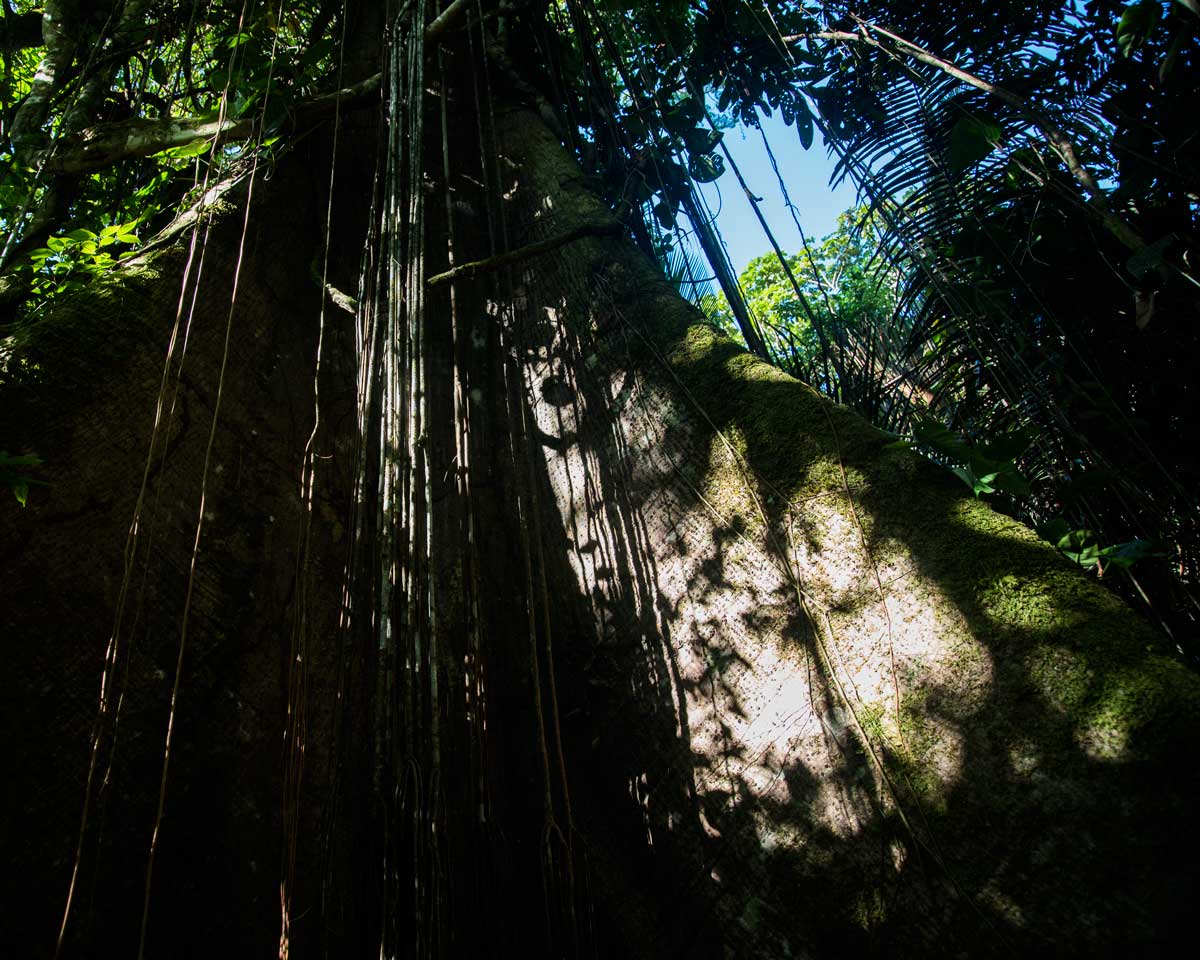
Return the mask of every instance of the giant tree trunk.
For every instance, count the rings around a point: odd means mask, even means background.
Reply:
[[[627,241],[582,234],[612,221],[534,111],[514,106],[496,114],[504,181],[483,197],[452,173],[456,219],[506,206],[510,247],[579,230],[575,241],[478,280],[455,281],[455,332],[446,289],[430,298],[429,409],[449,411],[457,382],[472,404],[468,489],[450,415],[429,423],[431,580],[438,598],[437,781],[413,760],[424,808],[401,797],[409,773],[378,768],[378,651],[353,598],[354,449],[371,438],[355,428],[355,319],[327,308],[316,497],[310,520],[301,503],[301,466],[313,423],[313,367],[321,292],[312,277],[325,194],[316,146],[255,188],[233,323],[227,321],[243,221],[236,191],[216,213],[178,389],[164,394],[174,413],[145,460],[187,249],[163,250],[53,311],[9,362],[0,403],[0,436],[47,459],[46,480],[23,514],[5,506],[0,618],[7,669],[4,918],[0,946],[10,956],[51,950],[78,858],[67,955],[134,956],[177,662],[181,657],[171,756],[148,915],[148,956],[265,955],[280,939],[280,879],[289,875],[291,955],[377,956],[381,937],[402,954],[694,957],[1155,954],[1179,933],[1195,895],[1195,851],[1186,843],[1200,687],[1132,614],[1019,525],[962,496],[936,469],[719,335]],[[366,158],[340,179],[333,286],[351,290],[366,216]],[[380,824],[434,808],[438,830],[406,882],[381,870]],[[122,694],[94,730],[99,675],[114,622],[121,642],[106,692]],[[291,708],[305,733],[302,780],[280,746]],[[445,220],[432,218],[429,273],[444,265]],[[460,219],[458,263],[481,254]],[[407,915],[394,904],[414,883],[422,893]],[[141,494],[137,550],[122,557]],[[476,548],[469,563],[461,549],[468,515]],[[205,519],[190,589],[196,522]],[[84,793],[92,797],[76,858]],[[87,792],[93,731],[100,746]]]
[[[1023,527],[963,495],[957,482],[924,460],[890,448],[888,437],[722,338],[625,244],[589,240],[536,270],[555,318],[530,372],[543,442],[571,583],[587,599],[567,637],[585,637],[583,705],[597,733],[592,795],[616,805],[613,769],[644,812],[645,844],[614,846],[613,866],[624,860],[614,900],[649,905],[665,956],[692,934],[718,936],[730,955],[1017,955],[1037,951],[1094,956],[1165,953],[1182,931],[1197,877],[1185,822],[1197,781],[1185,768],[1196,739],[1197,682],[1121,604]],[[603,216],[586,193],[564,191],[572,171],[543,129],[528,117],[513,119],[512,154],[534,196],[553,197],[558,222]],[[685,890],[666,896],[651,867],[661,853],[690,880]],[[626,892],[637,877],[650,880],[637,897]]]

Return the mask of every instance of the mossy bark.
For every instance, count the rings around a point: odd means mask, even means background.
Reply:
[[[592,239],[530,269],[551,324],[541,331],[529,371],[547,470],[578,591],[590,599],[591,647],[580,659],[597,694],[597,728],[628,736],[606,763],[626,767],[654,850],[682,859],[700,911],[719,916],[726,955],[769,956],[874,950],[886,956],[1001,955],[1029,952],[1095,956],[1156,955],[1183,933],[1196,879],[1194,851],[1183,842],[1196,781],[1187,761],[1198,740],[1200,683],[1132,612],[1026,528],[965,495],[954,479],[798,381],[753,358],[706,322],[627,244]],[[555,230],[608,216],[535,118],[515,116],[507,145],[534,220],[552,220]]]
[[[573,847],[577,934],[601,956],[805,956],[1154,955],[1184,931],[1197,879],[1189,833],[1200,686],[1134,615],[1021,526],[960,495],[951,479],[795,380],[753,359],[706,323],[628,242],[584,237],[496,277],[457,284],[465,340],[479,355],[472,485],[482,576],[495,595],[484,600],[493,821],[478,828],[465,765],[447,777],[452,918],[486,927],[461,939],[509,955],[553,954],[542,919],[558,894],[541,889],[547,843],[535,729],[542,723],[570,784],[551,805]],[[378,842],[369,728],[373,655],[340,633],[354,427],[354,327],[333,308],[326,314],[336,348],[321,380],[326,423],[308,572],[298,579],[299,467],[312,425],[312,370],[321,292],[311,278],[325,188],[299,157],[256,195],[210,473],[165,832],[149,938],[163,955],[262,954],[277,944],[282,826],[279,736],[286,720],[297,584],[309,584],[309,728],[294,956],[327,944],[344,957],[376,950]],[[0,436],[45,457],[45,487],[3,532],[0,613],[9,678],[3,736],[11,748],[4,844],[13,861],[0,896],[13,917],[0,932],[13,955],[52,942],[70,874],[99,673],[125,568],[122,553],[138,493],[186,251],[176,247],[62,307],[18,354],[26,364],[2,386]],[[85,852],[82,914],[69,942],[79,955],[130,950],[136,934],[180,622],[241,226],[240,212],[216,225],[174,411],[149,463],[155,529],[135,558],[124,731]],[[500,112],[502,201],[457,185],[456,199],[507,208],[510,248],[613,221],[536,113],[517,107]],[[335,286],[352,289],[363,222],[338,222]],[[461,556],[443,557],[449,626],[466,624]],[[455,476],[454,444],[429,437],[435,477]],[[361,172],[347,178],[339,209],[365,212]],[[540,538],[528,582],[513,557],[524,535]],[[445,479],[439,523],[452,526],[461,507]],[[518,398],[530,428],[505,427],[504,404]],[[447,664],[446,705],[462,685],[461,665]],[[522,479],[497,451],[519,443]],[[523,377],[523,391],[504,387],[503,367]]]

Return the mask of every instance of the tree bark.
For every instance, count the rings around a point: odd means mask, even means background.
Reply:
[[[416,917],[443,955],[699,957],[1121,955],[1161,952],[1186,928],[1196,880],[1189,830],[1200,685],[1132,614],[1019,525],[958,494],[953,482],[855,417],[736,347],[675,293],[630,241],[595,234],[613,218],[534,110],[510,105],[496,112],[500,182],[473,194],[460,168],[434,186],[468,207],[430,216],[428,275],[452,270],[444,238],[459,237],[454,263],[483,261],[487,212],[505,208],[510,250],[571,236],[497,272],[452,276],[430,293],[429,438],[433,557],[444,653],[437,708],[445,743],[437,802],[446,811],[437,915]],[[279,943],[280,864],[286,825],[278,738],[289,722],[295,618],[306,620],[305,758],[298,805],[290,955],[376,956],[384,919],[377,826],[390,801],[373,784],[374,635],[342,627],[344,570],[354,521],[355,393],[360,361],[353,319],[327,312],[315,502],[304,563],[299,472],[309,435],[321,284],[309,281],[327,198],[316,139],[255,193],[233,323],[228,314],[243,218],[235,196],[215,218],[173,414],[155,434],[116,663],[121,722],[105,727],[65,955],[133,953],[197,512],[205,515],[150,915],[150,955],[264,954]],[[100,672],[112,623],[187,250],[176,245],[62,305],[5,361],[0,437],[43,456],[50,487],[1,531],[0,617],[9,682],[2,734],[11,751],[6,790],[3,953],[16,956],[50,949],[73,871]],[[342,145],[330,283],[352,290],[370,201],[371,130]],[[474,613],[461,534],[470,504],[484,592]],[[463,680],[486,683],[487,741],[472,740]],[[449,434],[457,376],[475,420],[465,449]],[[479,673],[467,668],[469,631],[485,638]],[[206,479],[206,446],[220,382],[224,394]],[[447,140],[475,129],[456,114]]]
[[[1197,679],[1155,641],[1147,627],[1024,527],[961,495],[955,483],[926,461],[889,448],[888,437],[722,338],[627,244],[584,241],[536,279],[554,298],[558,326],[533,355],[531,396],[552,397],[551,383],[567,378],[570,401],[535,406],[566,553],[587,606],[572,637],[591,635],[589,711],[609,752],[600,769],[622,768],[644,808],[648,847],[679,858],[696,899],[653,923],[673,945],[714,915],[729,955],[1006,955],[1043,950],[1065,955],[1161,952],[1186,921],[1185,891],[1196,885],[1190,854],[1178,857],[1169,823],[1186,809],[1195,780],[1176,765],[1196,736]],[[534,197],[555,195],[556,216],[593,217],[595,199],[554,189],[570,179],[569,165],[531,118],[515,119],[510,154]],[[652,879],[637,902],[665,909]]]

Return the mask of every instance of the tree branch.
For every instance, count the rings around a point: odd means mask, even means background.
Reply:
[[[66,26],[69,15],[77,13],[71,0],[46,0],[41,18],[42,41],[45,51],[39,63],[30,89],[15,114],[10,133],[10,140],[17,151],[21,150],[23,142],[40,137],[42,127],[46,119],[53,96],[65,80],[74,56],[75,42]]]
[[[427,26],[425,33],[425,39],[427,43],[433,42],[439,36],[455,24],[458,19],[462,16],[472,0],[454,0],[451,4]]]
[[[492,272],[550,252],[585,237],[617,237],[624,231],[619,221],[605,224],[585,224],[570,230],[482,260],[466,263],[428,278],[427,285],[433,287],[456,280],[472,278],[480,274]]]
[[[144,28],[150,10],[151,0],[126,0],[119,19],[108,37],[108,54],[94,58],[89,57],[88,62],[79,65],[82,72],[79,88],[71,98],[63,114],[59,136],[69,136],[81,131],[96,114],[111,88],[118,69],[140,45],[132,42],[136,33]]]
[[[88,128],[62,141],[52,153],[44,155],[46,172],[54,174],[93,172],[124,160],[148,156],[170,149],[186,146],[201,140],[209,140],[215,144],[252,138],[257,130],[255,118],[218,121],[199,118],[157,119],[136,118],[131,120]],[[294,128],[310,125],[332,116],[340,104],[344,107],[366,102],[378,94],[383,80],[380,72],[352,86],[301,104],[292,110],[291,124]],[[453,26],[469,7],[468,0],[456,0],[425,29],[425,41],[431,43]]]
[[[93,172],[124,160],[143,157],[206,140],[215,144],[251,138],[256,133],[257,119],[250,117],[220,121],[197,118],[161,119],[153,120],[140,118],[88,128],[61,142],[56,150],[46,158],[44,170],[53,174]],[[339,104],[344,107],[368,101],[378,94],[383,74],[377,74],[357,84],[298,105],[291,113],[291,127],[301,127],[316,123],[333,115]]]

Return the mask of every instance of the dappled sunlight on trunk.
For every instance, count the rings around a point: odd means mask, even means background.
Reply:
[[[490,96],[466,56],[423,72],[419,43],[388,69],[389,138],[377,139],[379,117],[282,159],[252,198],[214,187],[212,210],[186,212],[160,248],[55,307],[14,351],[26,374],[3,382],[3,434],[44,452],[53,484],[4,534],[10,569],[0,585],[10,675],[14,868],[1,892],[29,917],[31,943],[62,922],[62,894],[77,875],[63,955],[251,952],[292,956],[758,957],[1144,955],[1184,927],[1194,903],[1190,823],[1200,685],[1129,611],[1021,525],[962,495],[951,477],[715,331],[642,254],[534,107]],[[185,360],[163,358],[181,298],[181,235],[212,222]],[[171,780],[161,775],[163,727],[173,725]],[[163,839],[151,884],[145,845],[160,825]],[[240,263],[243,286],[231,319],[230,286]]]

